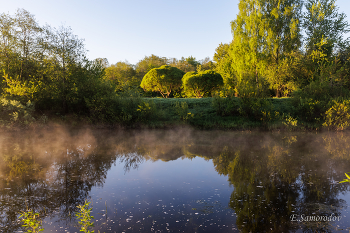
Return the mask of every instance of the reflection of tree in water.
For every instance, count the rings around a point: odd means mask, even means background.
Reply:
[[[335,184],[334,180],[339,180],[343,173],[337,169],[335,164],[329,160],[327,151],[321,149],[322,142],[320,138],[316,137],[316,141],[309,142],[302,137],[298,137],[298,140],[288,137],[280,139],[277,137],[272,140],[263,140],[247,139],[254,142],[254,146],[247,147],[234,144],[230,149],[225,148],[219,156],[213,159],[214,165],[219,173],[228,175],[229,181],[235,188],[231,196],[229,206],[234,209],[237,215],[237,224],[243,232],[284,232],[295,229],[299,226],[289,218],[292,214],[309,216],[316,215],[339,215],[340,208],[344,207],[344,201],[337,198],[340,192],[345,191],[346,186]],[[325,230],[330,229],[329,222],[304,225],[304,231]]]
[[[119,154],[119,158],[118,156],[119,162],[124,164],[124,170],[125,172],[129,172],[132,169],[137,169],[139,166],[141,164],[146,160],[144,156],[140,154],[136,153],[130,153],[126,154]]]
[[[342,180],[344,167],[349,167],[348,157],[344,155],[345,151],[341,148],[349,137],[345,136],[305,134],[301,133],[287,134],[253,133],[231,133],[226,137],[215,132],[200,132],[199,135],[192,135],[179,141],[172,141],[170,136],[166,137],[162,134],[152,134],[152,141],[144,139],[130,143],[129,147],[124,144],[124,150],[130,153],[137,152],[132,157],[123,159],[128,168],[137,167],[143,160],[137,156],[143,155],[144,159],[161,160],[166,161],[184,158],[192,159],[199,156],[207,160],[212,159],[217,173],[227,175],[229,183],[234,187],[230,200],[229,205],[237,214],[237,226],[244,232],[286,232],[300,228],[300,223],[291,222],[291,215],[331,215],[336,216],[340,214],[340,210],[344,205],[344,201],[338,198],[339,193],[346,190],[346,186],[337,184],[336,180]],[[304,231],[326,231],[333,228],[326,222],[312,224],[308,223],[301,225]],[[342,151],[342,156],[335,157],[338,151]],[[334,143],[333,137],[337,137],[338,142]]]
[[[337,156],[337,160],[331,155],[338,151],[344,151],[342,147],[349,136],[337,136],[338,142],[332,145],[335,135],[331,134],[322,136],[297,133],[283,137],[279,134],[253,133],[234,137],[229,141],[212,139],[216,145],[222,148],[221,152],[205,149],[193,142],[194,146],[185,146],[186,155],[190,158],[200,156],[213,161],[216,170],[219,174],[228,176],[228,181],[234,188],[228,205],[235,210],[237,217],[236,223],[242,232],[286,232],[302,227],[304,231],[331,231],[335,229],[328,222],[304,223],[292,222],[290,217],[292,214],[308,216],[318,215],[323,216],[336,216],[340,214],[340,210],[346,203],[337,196],[342,192],[347,190],[346,185],[339,185],[336,181],[342,180],[344,172],[349,166],[349,156]]]
[[[109,144],[97,142],[95,145],[70,145],[63,143],[60,151],[57,147],[51,150],[47,148],[40,153],[36,147],[41,147],[40,143],[46,143],[48,142],[38,140],[35,145],[29,145],[22,142],[5,144],[1,147],[0,156],[6,162],[0,165],[0,174],[2,178],[2,182],[0,185],[0,227],[5,232],[14,232],[21,228],[21,224],[18,220],[19,213],[27,208],[32,209],[36,212],[40,212],[42,217],[49,216],[55,217],[59,215],[59,219],[65,221],[70,221],[75,211],[77,211],[76,206],[83,203],[88,197],[89,192],[94,185],[103,185],[107,172],[111,167],[117,156]],[[26,140],[26,138],[11,138],[12,142]]]

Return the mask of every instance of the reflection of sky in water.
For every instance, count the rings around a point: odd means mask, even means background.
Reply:
[[[341,210],[341,215],[340,213],[341,219],[342,220],[338,222],[337,220],[336,224],[337,228],[345,230],[343,231],[346,232],[350,232],[350,208],[349,210],[348,205],[350,202],[350,197],[349,193],[344,194],[339,194],[338,198],[341,199],[343,199],[346,203],[346,204]]]
[[[124,171],[124,164],[117,162],[108,173],[103,187],[94,187],[90,193],[93,202],[93,214],[96,220],[95,226],[101,231],[134,232],[160,231],[165,232],[169,230],[173,232],[188,232],[196,229],[211,232],[231,232],[235,227],[235,219],[234,212],[228,208],[228,201],[233,188],[228,186],[227,177],[218,175],[214,169],[211,161],[207,161],[202,158],[186,159],[180,158],[174,161],[165,162],[161,161],[147,161],[140,165],[137,170]],[[43,226],[48,230],[56,230],[58,227]]]

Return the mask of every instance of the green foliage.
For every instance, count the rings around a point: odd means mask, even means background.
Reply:
[[[151,104],[147,103],[144,103],[142,99],[138,97],[123,97],[121,98],[117,98],[116,101],[118,107],[118,111],[116,114],[120,123],[128,125],[132,125],[138,122],[147,121],[148,119],[149,118],[146,118],[151,116],[155,108],[155,106]]]
[[[67,111],[72,112],[84,114],[87,110],[87,102],[94,100],[101,99],[109,98],[115,95],[114,91],[114,87],[111,82],[103,79],[104,75],[104,71],[102,66],[89,61],[84,61],[84,63],[80,63],[69,66],[70,72],[70,80],[66,82],[66,93],[65,91],[66,99]]]
[[[264,51],[267,61],[267,68],[264,73],[270,85],[270,88],[275,91],[275,97],[285,96],[290,92],[294,90],[295,86],[291,69],[293,60],[289,58],[290,54],[297,51],[301,45],[301,23],[300,21],[302,2],[301,0],[282,0],[280,1],[268,0],[263,1],[264,16],[266,17],[263,24],[266,32],[266,36],[264,39]]]
[[[322,115],[325,111],[327,107],[326,106],[327,102],[323,101],[316,100],[311,98],[307,98],[303,99],[299,99],[294,102],[295,106],[295,111],[293,115],[296,115],[298,119],[302,120],[306,122],[320,123],[322,119]]]
[[[168,65],[168,61],[166,57],[160,57],[153,54],[150,56],[145,56],[145,58],[141,60],[136,64],[136,68],[135,68],[137,75],[138,80],[142,80],[142,79],[145,75],[148,72],[153,68],[158,68],[164,65]]]
[[[321,49],[326,56],[326,57],[330,57],[334,51],[333,52],[334,48],[344,47],[344,42],[343,35],[350,31],[349,24],[345,19],[347,14],[343,13],[338,13],[338,9],[335,4],[335,0],[306,0],[305,3],[306,12],[304,14],[303,19],[304,17],[303,25],[305,29],[308,54],[311,54],[314,50]],[[321,46],[317,45],[325,38],[330,42]]]
[[[344,180],[339,182],[339,183],[343,183],[348,182],[350,183],[350,177],[346,172],[345,174],[347,178],[348,179],[344,179]]]
[[[27,210],[26,212],[22,212],[22,213],[19,218],[23,218],[21,220],[24,224],[21,226],[25,227],[28,233],[35,233],[40,232],[45,230],[43,229],[42,228],[42,222],[43,221],[39,220],[39,213],[36,213],[32,210]]]
[[[136,77],[136,71],[133,65],[132,65],[127,62],[117,62],[117,63],[105,68],[105,73],[106,79],[112,81],[115,85],[116,89],[116,93],[122,93],[129,90],[137,87],[139,88],[141,82],[141,78]]]
[[[85,99],[86,105],[89,110],[89,116],[93,122],[102,122],[106,123],[117,122],[118,120],[118,116],[116,111],[120,108],[118,104],[118,100],[116,97],[112,98],[98,98],[98,95],[94,95],[93,97],[88,99],[88,98]]]
[[[280,112],[275,111],[271,101],[262,98],[258,98],[244,97],[246,98],[241,98],[241,102],[239,110],[240,115],[250,118],[252,120],[258,121],[262,123],[265,125],[270,122],[274,121],[280,118],[279,113]]]
[[[254,77],[257,93],[259,93],[261,89],[261,77],[266,68],[266,56],[265,51],[267,46],[264,36],[266,35],[264,23],[264,17],[263,11],[264,5],[261,0],[250,0],[246,1],[242,0],[239,3],[239,13],[234,21],[231,22],[231,29],[234,37],[231,45],[230,56],[232,59],[232,66],[237,76],[237,83],[246,83],[246,78]],[[235,87],[239,90],[239,87]]]
[[[239,77],[235,87],[235,92],[238,97],[247,98],[261,98],[270,97],[270,93],[268,89],[268,85],[267,81],[264,77],[260,77],[259,84],[259,88],[256,84],[256,77],[247,73],[245,75],[244,73],[240,79]]]
[[[183,76],[182,80],[183,90],[186,96],[188,97],[192,97],[194,96],[198,98],[207,97],[213,94],[214,92],[219,90],[223,85],[223,80],[220,74],[215,72],[216,71],[209,70],[205,70],[207,71],[189,72],[187,73]]]
[[[212,105],[218,115],[222,116],[226,116],[239,115],[239,111],[240,105],[241,102],[239,98],[235,97],[228,97],[224,98],[217,96],[216,96],[213,98]]]
[[[155,103],[153,101],[145,102],[147,101],[142,101],[138,106],[137,112],[139,112],[138,117],[138,121],[141,122],[146,122],[151,120],[152,119],[156,119],[157,117],[157,112]]]
[[[295,118],[294,118],[288,114],[287,116],[283,118],[282,124],[288,129],[292,131],[293,130],[297,129],[298,124],[298,120]]]
[[[94,223],[91,220],[95,218],[91,215],[92,208],[89,208],[90,202],[89,203],[86,199],[84,205],[82,205],[76,206],[79,208],[79,212],[77,212],[75,213],[81,227],[80,231],[82,232],[89,233],[94,233],[94,230],[90,231],[90,227],[94,227]]]
[[[328,109],[325,114],[325,121],[322,125],[328,127],[338,130],[343,130],[349,127],[350,125],[350,100],[346,100],[341,102],[340,101],[336,101],[334,100],[331,108]]]
[[[181,81],[182,77],[184,74],[184,72],[175,67],[171,67],[166,65],[164,65],[159,68],[154,68],[149,71],[143,78],[140,86],[146,91],[150,91],[157,92],[161,93],[164,98],[168,98],[172,91],[181,87]]]
[[[81,232],[88,233],[92,233],[96,232],[94,230],[90,230],[91,227],[94,227],[94,223],[92,221],[95,217],[91,215],[92,208],[89,208],[91,203],[86,200],[85,201],[83,205],[76,206],[79,208],[79,211],[75,213],[76,216],[79,221],[80,229]],[[28,210],[23,212],[22,213],[19,217],[24,224],[21,226],[25,227],[28,233],[37,233],[45,230],[42,227],[42,222],[39,218],[39,213],[36,213],[32,210]]]
[[[234,89],[237,81],[232,66],[232,60],[229,53],[230,48],[230,44],[222,44],[222,43],[216,48],[216,52],[214,55],[215,67],[215,71],[219,73],[222,76],[224,84],[223,88],[221,90],[220,96],[225,97],[231,96],[232,97],[235,93]]]
[[[272,100],[262,98],[246,97],[241,98],[233,97],[222,98],[220,97],[215,97],[213,100],[213,107],[215,110],[217,115],[224,116],[222,117],[229,116],[239,116],[243,117],[252,121],[259,122],[264,126],[266,126],[270,123],[281,119],[280,113],[277,111],[272,103]]]
[[[297,64],[295,57],[295,53],[293,53],[288,55],[288,57],[285,53],[283,60],[279,61],[278,63],[274,63],[270,65],[265,74],[266,75],[270,90],[273,90],[276,97],[282,97],[280,96],[286,97],[290,95],[294,91],[298,89],[297,75],[295,71]]]
[[[18,124],[21,125],[28,125],[34,122],[35,120],[33,116],[34,110],[34,104],[29,101],[28,101],[26,105],[21,104],[19,101],[15,100],[10,100],[3,98],[1,99],[0,100],[0,120],[1,124],[8,125]]]
[[[4,73],[3,78],[6,84],[3,89],[3,91],[2,96],[7,97],[14,98],[22,102],[32,101],[36,101],[37,99],[37,93],[40,91],[42,83],[43,82],[33,79],[33,81],[20,81],[18,78],[16,79],[9,77],[8,76],[4,70]]]
[[[90,119],[94,122],[102,122],[110,124],[119,124],[131,126],[136,124],[143,123],[156,120],[160,117],[159,115],[159,111],[156,105],[153,101],[148,101],[145,99],[136,96],[132,97],[122,96],[117,97],[101,99],[97,99],[89,105],[90,109]]]
[[[341,97],[348,97],[350,96],[350,92],[342,86],[337,85],[332,86],[330,82],[326,82],[316,81],[315,82],[311,82],[311,83],[300,90],[296,91],[292,94],[295,100],[302,99],[311,99],[319,101],[323,101],[327,102],[334,98]]]
[[[181,120],[186,122],[194,117],[194,114],[190,112],[189,111],[188,104],[186,102],[182,102],[180,103],[177,101],[174,106],[176,114],[180,119]]]
[[[202,61],[197,61],[195,57],[190,56],[187,58],[182,57],[179,61],[175,58],[168,59],[168,65],[171,66],[175,67],[185,72],[195,71],[200,64],[205,70],[207,69],[211,69],[211,67],[212,63],[209,60],[209,58],[207,58]]]
[[[331,104],[333,99],[344,98],[348,98],[350,95],[349,91],[341,85],[332,85],[332,81],[316,81],[312,82],[304,88],[293,93],[293,99],[292,103],[294,108],[292,115],[300,120],[307,122],[322,123],[324,117],[323,114],[325,114],[328,109],[330,114],[334,110],[330,111]]]

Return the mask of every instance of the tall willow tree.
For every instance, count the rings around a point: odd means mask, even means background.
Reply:
[[[270,82],[270,87],[275,88],[278,96],[285,82],[285,78],[281,78],[282,72],[281,71],[283,66],[287,66],[288,63],[284,61],[286,55],[299,48],[301,44],[300,27],[299,19],[302,5],[300,0],[249,0],[247,1],[241,0],[239,4],[239,13],[234,21],[231,22],[233,37],[230,54],[233,62],[233,67],[238,77],[238,83],[241,83],[241,89],[250,85],[253,76],[256,84],[256,91],[258,94],[262,92],[262,86],[265,81]]]
[[[231,22],[231,26],[233,35],[233,41],[231,45],[230,55],[232,59],[233,68],[237,74],[237,81],[238,93],[242,94],[243,90],[251,86],[251,82],[255,79],[256,87],[256,92],[259,93],[259,83],[261,83],[261,76],[266,66],[266,41],[264,9],[264,0],[241,0],[239,3],[239,13],[234,21]]]
[[[280,96],[282,91],[286,94],[296,88],[296,87],[293,81],[293,76],[290,71],[289,67],[291,67],[293,60],[290,58],[293,52],[298,51],[301,45],[301,23],[300,21],[302,4],[301,0],[269,0],[265,2],[264,12],[265,20],[266,45],[268,62],[265,76],[266,76],[270,85],[270,88],[276,91],[276,97]]]

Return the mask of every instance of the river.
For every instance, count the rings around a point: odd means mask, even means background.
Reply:
[[[81,129],[69,130],[62,128],[16,132],[1,132],[0,140],[0,230],[7,233],[21,232],[25,230],[19,217],[22,212],[30,209],[39,214],[45,232],[79,232],[79,225],[75,214],[78,210],[77,206],[89,200],[92,211],[95,232],[216,232],[346,232],[350,230],[348,206],[350,202],[349,188],[350,183],[338,183],[346,178],[344,172],[350,172],[350,132],[260,132],[204,131],[187,129],[167,130],[119,130]]]

